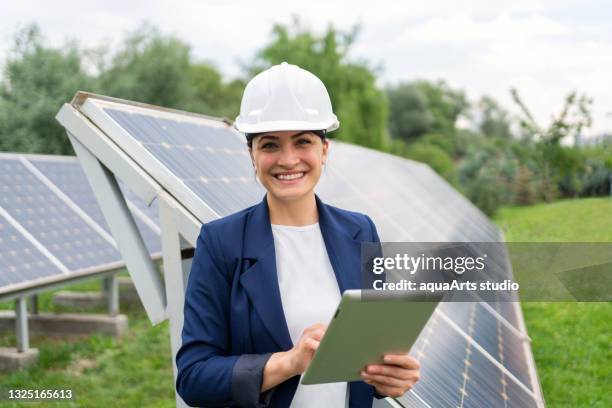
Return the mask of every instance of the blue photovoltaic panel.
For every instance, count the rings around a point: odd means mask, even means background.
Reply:
[[[460,303],[442,303],[439,308],[455,323],[460,327],[472,332],[472,338],[494,358],[503,365],[526,386],[530,384],[523,341],[517,334],[509,329],[498,319],[478,303],[458,302]]]
[[[69,269],[74,271],[120,261],[120,256],[118,252],[47,187],[40,181],[21,163],[15,159],[0,160],[0,184],[4,193],[0,197],[0,205],[19,223]]]
[[[410,352],[421,362],[421,379],[409,393],[397,400],[405,407],[419,407],[423,406],[438,407],[537,407],[535,399],[505,375],[503,371],[491,362],[487,358],[435,313]]]
[[[229,130],[218,129],[205,125],[198,125],[191,122],[152,117],[138,113],[130,113],[119,110],[104,108],[105,112],[122,127],[154,157],[184,183],[187,187],[208,204],[211,209],[220,215],[227,215],[257,203],[263,197],[264,191],[255,181],[251,163],[244,142]]]
[[[72,161],[62,160],[47,160],[38,159],[29,161],[56,186],[95,221],[100,226],[110,234],[110,230],[91,188],[85,174],[77,160]],[[138,228],[150,253],[156,253],[161,251],[161,243],[159,235],[152,230],[137,216],[133,214]],[[152,211],[144,210],[147,206],[133,194],[129,193],[129,197],[132,203],[137,202],[142,203],[137,207],[143,211],[147,211],[149,216]],[[128,189],[122,188],[123,194],[127,194]]]
[[[0,288],[13,284],[18,284],[24,281],[28,281],[62,274],[61,270],[55,265],[43,254],[37,249],[0,214]],[[3,192],[7,190],[2,189]]]

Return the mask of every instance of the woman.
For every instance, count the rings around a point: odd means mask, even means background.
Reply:
[[[282,63],[254,77],[245,89],[236,128],[245,134],[256,176],[268,192],[261,203],[203,226],[198,240],[185,298],[183,342],[176,358],[178,371],[177,391],[189,405],[271,407],[358,407],[371,407],[373,396],[401,396],[419,379],[418,363],[407,355],[386,355],[385,364],[368,366],[362,373],[363,381],[304,386],[299,384],[300,375],[306,370],[321,339],[344,290],[360,288],[360,242],[378,242],[377,230],[368,216],[328,206],[319,200],[314,191],[328,156],[329,144],[325,134],[339,127],[325,86],[316,76],[296,66]]]

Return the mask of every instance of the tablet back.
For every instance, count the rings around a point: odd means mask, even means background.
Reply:
[[[422,295],[416,300],[407,295],[399,297],[379,296],[375,294],[371,296],[363,296],[359,290],[349,290],[344,293],[339,306],[323,338],[315,355],[301,381],[304,385],[361,380],[360,371],[368,364],[382,363],[384,353],[407,353],[417,338],[438,304],[439,297],[433,296],[423,300]]]

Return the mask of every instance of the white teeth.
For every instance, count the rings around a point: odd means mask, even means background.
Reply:
[[[282,180],[291,180],[301,178],[304,174],[304,172],[300,172],[300,173],[289,174],[285,175],[277,175],[276,177]]]

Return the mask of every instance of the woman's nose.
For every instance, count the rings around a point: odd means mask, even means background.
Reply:
[[[278,161],[278,165],[285,167],[292,167],[299,163],[299,157],[296,150],[292,147],[286,147],[281,150],[280,155]]]

